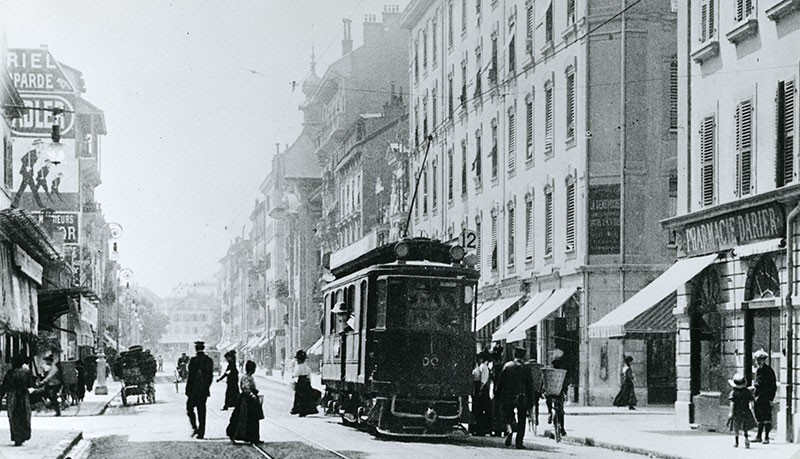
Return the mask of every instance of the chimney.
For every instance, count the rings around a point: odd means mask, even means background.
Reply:
[[[351,19],[343,19],[343,31],[342,50],[342,54],[346,55],[353,51],[353,43],[351,35]]]
[[[400,6],[395,4],[393,5],[384,5],[382,16],[383,25],[388,28],[397,27],[401,16]]]
[[[363,43],[366,45],[373,44],[381,34],[383,28],[383,24],[377,22],[377,17],[373,14],[367,14],[364,19],[363,28]]]

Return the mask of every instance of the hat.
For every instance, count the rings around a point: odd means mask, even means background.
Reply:
[[[624,362],[630,364],[634,360],[632,356],[630,355],[628,355],[624,357]]]
[[[758,360],[761,359],[765,359],[769,357],[767,353],[762,349],[758,349],[753,355],[754,359]]]
[[[205,348],[204,341],[195,341],[194,344],[196,350],[202,350]]]
[[[306,359],[307,355],[305,351],[301,349],[296,352],[295,357],[297,359]]]
[[[478,356],[479,356],[485,360],[487,360],[487,361],[491,359],[491,355],[489,351],[484,349],[484,350],[479,353]]]
[[[44,142],[40,139],[38,138],[34,140],[33,139],[32,145],[38,145],[43,143]]]
[[[733,378],[728,380],[729,385],[733,388],[738,389],[742,389],[746,388],[746,381],[744,375],[740,373],[736,373]]]
[[[555,360],[564,356],[564,351],[558,348],[557,348],[553,351],[552,352],[552,356]]]

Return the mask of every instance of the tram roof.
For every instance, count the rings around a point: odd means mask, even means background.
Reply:
[[[434,270],[441,271],[447,270],[451,273],[458,275],[459,274],[469,278],[478,278],[478,273],[476,270],[452,264],[436,262],[411,260],[413,261],[396,261],[368,266],[354,272],[341,276],[324,286],[323,289],[333,288],[374,271],[387,271],[397,275],[414,275],[419,272],[421,268],[433,268]]]
[[[331,254],[330,259],[330,270],[335,277],[339,278],[373,265],[391,263],[399,260],[396,250],[397,245],[406,244],[407,254],[401,258],[407,262],[416,261],[424,261],[448,264],[453,261],[450,254],[452,244],[426,238],[412,238],[377,246],[375,233],[373,232],[355,243]]]

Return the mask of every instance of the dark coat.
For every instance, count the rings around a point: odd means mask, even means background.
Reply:
[[[185,390],[185,394],[190,397],[210,397],[210,392],[209,388],[213,380],[213,360],[202,352],[198,352],[196,356],[192,357],[189,362],[188,369],[188,376]]]
[[[497,398],[503,406],[517,405],[517,400],[519,396],[524,397],[524,405],[528,407],[532,406],[534,399],[533,376],[531,370],[523,364],[521,360],[515,359],[505,364],[502,369],[498,383]]]
[[[771,402],[774,398],[777,390],[776,379],[776,375],[770,366],[765,364],[756,370],[756,376],[754,385],[755,387],[755,396],[757,399],[762,397]]]

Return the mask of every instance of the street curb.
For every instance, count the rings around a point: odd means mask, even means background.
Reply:
[[[76,444],[80,442],[83,437],[83,431],[74,431],[67,434],[59,441],[57,445],[50,450],[55,454],[54,459],[65,459],[67,455]]]
[[[593,437],[580,437],[570,435],[562,437],[561,441],[564,443],[582,446],[595,447],[641,455],[661,459],[688,459],[683,457],[644,448],[633,447],[626,445],[622,445],[595,440]],[[553,439],[555,433],[551,430],[546,430],[537,436]]]
[[[103,415],[110,404],[115,398],[121,394],[121,388],[117,391],[116,391],[115,395],[107,400],[102,406],[102,407],[96,415],[99,416]]]

